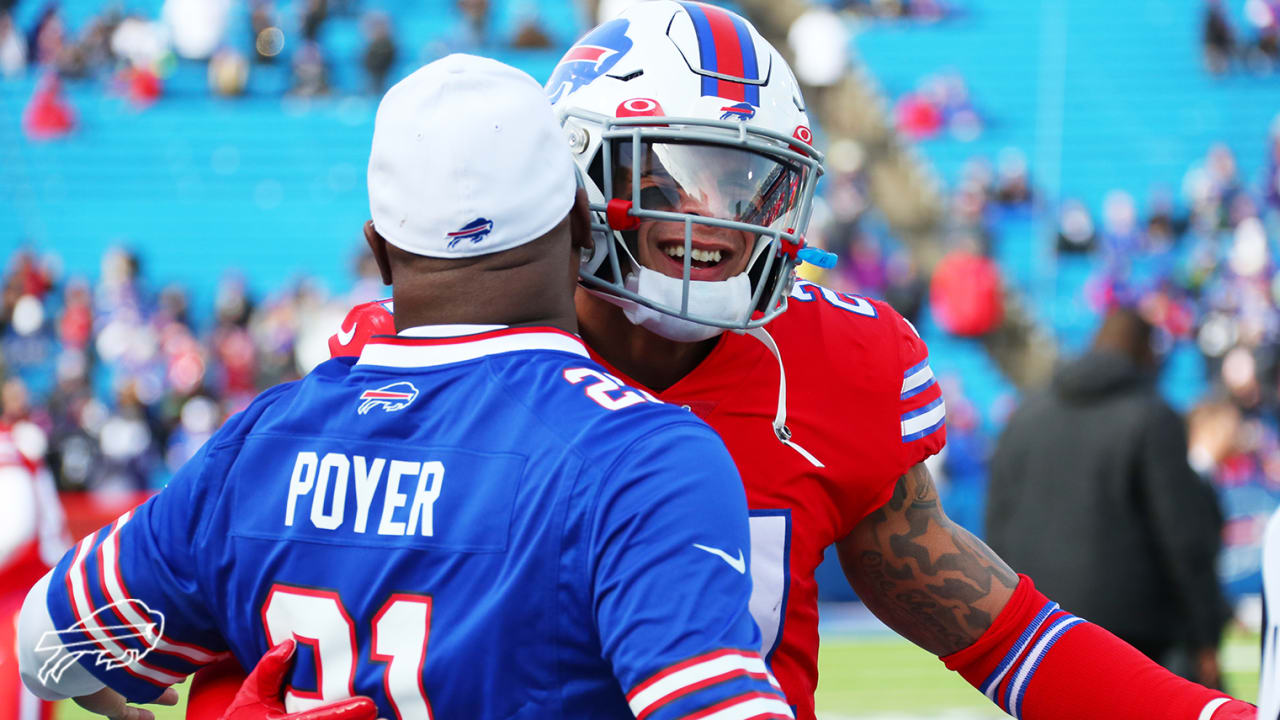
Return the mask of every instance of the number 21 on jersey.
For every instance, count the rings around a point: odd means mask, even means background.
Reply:
[[[299,712],[355,695],[354,685],[358,650],[356,627],[336,590],[299,587],[277,583],[271,589],[262,609],[262,618],[271,647],[291,637],[312,648],[315,660],[316,691],[305,691],[291,686],[286,689],[285,705],[288,712]],[[433,716],[423,685],[422,671],[429,640],[432,596],[406,593],[392,593],[372,619],[372,644],[369,661],[384,664],[383,688],[398,717],[430,720]]]

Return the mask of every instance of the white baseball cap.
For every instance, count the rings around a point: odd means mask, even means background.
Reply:
[[[368,171],[368,190],[374,229],[392,245],[414,254],[442,258],[462,258],[508,250],[541,237],[565,218],[573,205],[577,186],[576,172],[567,141],[541,86],[528,74],[493,59],[455,53],[424,66],[393,86],[384,96],[377,111]]]

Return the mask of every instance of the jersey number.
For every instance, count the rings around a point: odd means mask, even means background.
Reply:
[[[802,281],[798,281],[793,287],[790,299],[801,302],[811,302],[816,300],[819,296],[826,302],[834,307],[848,312],[873,318],[879,316],[873,304],[864,298],[852,295],[836,292],[825,287]]]
[[[290,686],[286,689],[285,704],[288,712],[299,712],[355,695],[354,684],[357,655],[356,627],[336,590],[297,587],[276,583],[271,589],[262,610],[264,627],[272,647],[290,637],[314,650],[317,692],[302,691]],[[430,630],[432,599],[429,595],[393,593],[373,617],[370,661],[385,664],[383,686],[398,718],[432,718],[432,711],[423,686],[423,669]]]
[[[564,371],[563,376],[571,384],[576,385],[588,379],[595,379],[594,383],[586,386],[585,391],[586,395],[602,407],[609,410],[620,410],[644,402],[661,402],[648,393],[633,389],[626,389],[621,394],[613,395],[616,391],[623,390],[624,383],[617,378],[590,368],[571,368]]]
[[[761,655],[769,662],[781,638],[786,612],[789,582],[789,559],[791,524],[790,509],[770,510],[750,510],[751,570],[753,588],[748,607],[762,634]]]

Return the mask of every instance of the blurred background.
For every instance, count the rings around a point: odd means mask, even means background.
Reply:
[[[1280,0],[1026,0],[742,0],[721,5],[747,16],[790,59],[806,91],[818,146],[828,157],[809,239],[840,255],[840,266],[813,278],[841,291],[884,298],[915,323],[928,345],[948,406],[948,448],[934,466],[950,516],[981,535],[988,459],[1006,419],[1022,397],[1045,386],[1056,363],[1083,351],[1108,308],[1134,307],[1155,326],[1163,397],[1188,418],[1194,466],[1214,484],[1226,520],[1218,576],[1236,614],[1222,660],[1229,689],[1249,700],[1256,691],[1260,535],[1280,497],[1280,47]],[[629,2],[608,0],[0,0],[0,256],[5,261],[0,315],[0,423],[20,429],[23,451],[49,468],[74,538],[98,527],[160,487],[220,424],[262,388],[298,377],[327,356],[326,340],[350,305],[384,296],[359,232],[368,211],[363,176],[377,100],[387,86],[422,64],[456,50],[494,56],[545,80],[563,51],[584,31]],[[818,709],[827,717],[997,717],[976,692],[862,613],[835,564],[822,568],[824,655]]]

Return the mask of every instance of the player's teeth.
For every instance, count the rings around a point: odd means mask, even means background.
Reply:
[[[709,250],[693,249],[692,255],[693,259],[702,262],[719,262],[721,258],[721,250]]]
[[[676,258],[683,258],[685,254],[684,246],[680,245],[667,246],[664,250],[669,256]],[[697,258],[697,250],[694,250],[694,257]]]

